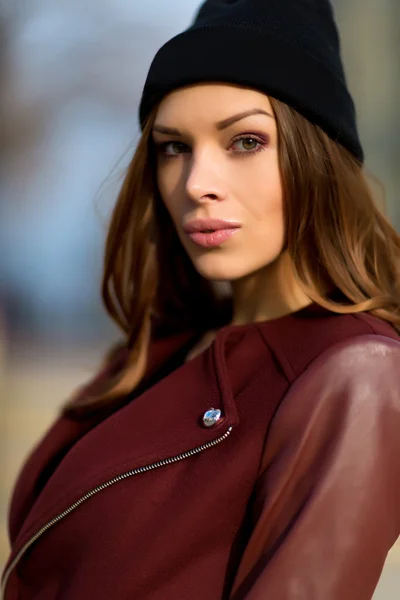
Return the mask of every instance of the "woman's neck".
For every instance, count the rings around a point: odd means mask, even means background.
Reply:
[[[233,304],[233,312],[232,325],[239,325],[253,322],[266,321],[284,316],[311,304],[311,300],[303,291],[295,276],[291,261],[288,254],[284,252],[273,263],[258,271],[231,283]]]

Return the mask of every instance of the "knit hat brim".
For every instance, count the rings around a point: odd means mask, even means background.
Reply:
[[[142,128],[151,109],[171,91],[192,84],[204,82],[232,83],[254,88],[288,104],[312,122],[321,126],[332,139],[345,147],[362,163],[365,157],[358,137],[354,135],[355,107],[344,82],[313,56],[302,48],[294,47],[290,40],[283,38],[272,38],[261,31],[230,26],[213,26],[188,30],[174,37],[161,47],[153,61],[145,85],[146,93],[142,97],[139,113]],[[318,87],[318,98],[313,97],[311,106],[309,90]],[[263,56],[262,60],[254,60],[254,56]],[[341,108],[339,120],[337,108],[339,104]]]

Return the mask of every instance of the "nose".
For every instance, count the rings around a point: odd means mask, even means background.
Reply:
[[[192,159],[189,164],[185,187],[187,196],[194,202],[199,203],[203,203],[221,201],[226,197],[226,190],[223,181],[222,165],[212,157],[210,152],[204,152],[200,155],[192,154]]]

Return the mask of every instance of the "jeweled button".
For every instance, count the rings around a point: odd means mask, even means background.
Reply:
[[[211,427],[217,424],[217,423],[221,418],[221,414],[222,416],[221,410],[212,408],[210,409],[204,413],[203,420],[203,424],[207,427]]]

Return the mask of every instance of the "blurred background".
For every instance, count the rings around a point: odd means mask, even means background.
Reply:
[[[187,26],[199,4],[197,0],[21,0],[0,0],[0,103],[3,140],[0,149],[0,569],[8,554],[6,520],[10,491],[25,455],[55,417],[58,408],[77,386],[91,376],[103,354],[119,334],[102,310],[99,289],[102,267],[102,252],[107,223],[126,164],[139,137],[137,112],[140,95],[150,62],[161,44]],[[386,190],[387,212],[395,227],[400,230],[400,122],[397,103],[400,92],[399,39],[400,0],[334,0],[342,38],[342,48],[350,88],[356,100],[361,137],[366,153],[366,166],[383,182]],[[374,599],[388,600],[400,597],[400,548],[398,544],[391,552]]]

